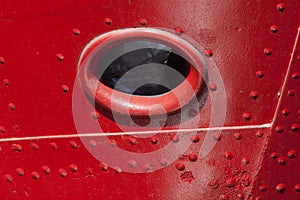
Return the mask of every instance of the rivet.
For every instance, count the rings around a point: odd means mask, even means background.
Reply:
[[[167,166],[168,162],[166,159],[160,159],[159,162],[161,166]]]
[[[47,166],[42,166],[41,168],[45,175],[46,174],[47,175],[51,174],[51,169]]]
[[[177,27],[173,29],[175,30],[175,32],[180,34],[184,32],[184,31],[181,27]]]
[[[78,169],[77,165],[73,164],[70,164],[69,167],[70,171],[73,172],[77,172],[78,170]]]
[[[12,183],[13,182],[13,178],[10,174],[6,174],[4,177],[7,182]]]
[[[110,18],[106,18],[105,17],[104,22],[106,25],[111,25],[112,23],[112,19]]]
[[[294,187],[294,188],[296,192],[300,192],[300,184],[296,184]]]
[[[197,154],[193,153],[191,153],[188,155],[188,159],[192,162],[196,162],[198,158]]]
[[[291,90],[288,90],[288,96],[295,96],[296,92],[297,91],[293,89],[289,89]]]
[[[285,128],[281,125],[277,125],[275,129],[277,133],[283,133],[284,129]]]
[[[0,133],[5,133],[6,131],[5,127],[1,126],[0,127]]]
[[[270,27],[270,31],[273,33],[277,33],[278,31],[278,26],[277,25],[273,25]]]
[[[248,121],[251,120],[252,116],[251,113],[244,113],[242,116],[244,119]]]
[[[223,155],[226,160],[231,160],[233,158],[233,154],[230,152],[225,152],[224,155]]]
[[[76,28],[75,28],[72,30],[74,35],[77,36],[80,34],[80,30]]]
[[[147,163],[144,165],[144,168],[145,172],[149,172],[153,171],[153,166],[151,164]]]
[[[300,53],[297,57],[297,61],[300,61]]]
[[[242,157],[242,164],[244,165],[248,165],[250,163],[250,159],[248,157],[244,157],[243,159]]]
[[[89,146],[92,148],[96,147],[97,146],[97,142],[94,140],[90,140],[89,142]]]
[[[263,137],[264,133],[263,131],[259,130],[257,131],[256,132],[256,137],[259,138]]]
[[[109,142],[112,147],[116,147],[117,145],[117,144],[116,140],[112,139],[110,139]]]
[[[259,190],[262,192],[266,192],[267,190],[267,185],[265,184],[263,184],[259,186]]]
[[[288,153],[288,157],[291,159],[295,159],[297,156],[297,151],[295,150],[290,150]]]
[[[116,174],[121,174],[122,173],[122,169],[119,167],[115,167],[114,169]]]
[[[236,185],[236,179],[233,177],[229,177],[231,178],[226,179],[226,187],[232,188],[233,187]]]
[[[294,79],[298,79],[300,77],[300,73],[298,72],[293,72],[292,75],[293,80]]]
[[[253,99],[256,100],[258,97],[258,92],[256,91],[251,91],[249,96]]]
[[[264,71],[260,70],[256,72],[256,76],[259,78],[263,78],[264,76]]]
[[[285,184],[281,183],[279,183],[276,187],[277,192],[282,193],[284,193],[286,189],[286,188]]]
[[[59,170],[58,168],[58,172],[59,176],[63,177],[63,178],[67,176],[67,173],[65,169],[60,168]]]
[[[4,64],[5,62],[5,61],[4,57],[0,57],[0,64]]]
[[[74,148],[78,148],[80,146],[75,142],[77,141],[70,141],[69,143],[70,147]]]
[[[35,171],[31,172],[30,176],[31,174],[31,176],[34,180],[38,180],[40,177],[39,173]]]
[[[86,175],[90,176],[94,175],[93,168],[89,167],[86,169]]]
[[[7,88],[10,84],[10,81],[8,79],[4,79],[3,82],[3,83]]]
[[[288,160],[286,156],[280,156],[278,159],[278,164],[282,165],[280,166],[285,166],[287,164]]]
[[[142,18],[139,20],[141,25],[144,26],[148,25],[147,24],[147,20],[143,18]]]
[[[229,196],[226,194],[221,194],[220,197],[221,200],[229,200]]]
[[[243,135],[239,132],[235,133],[234,132],[234,137],[236,140],[240,140],[242,136]]]
[[[64,59],[64,58],[63,54],[59,53],[57,53],[56,56],[58,61],[63,61]]]
[[[100,119],[99,118],[99,113],[96,111],[92,111],[91,113],[91,117],[96,120]]]
[[[128,163],[129,167],[134,168],[136,167],[137,163],[135,160],[129,160]]]
[[[208,184],[208,186],[212,189],[216,189],[220,186],[219,185],[218,181],[214,179],[215,180],[211,180]]]
[[[137,145],[137,143],[138,143],[136,138],[132,137],[128,137],[130,138],[128,139],[130,144],[133,145]]]
[[[183,171],[185,168],[185,164],[181,162],[178,162],[176,165],[176,169],[180,171]]]
[[[276,152],[272,152],[270,155],[271,160],[272,159],[275,159],[279,157],[278,153]]]
[[[58,148],[56,143],[53,142],[51,143],[50,144],[51,149],[56,150]]]
[[[204,54],[208,57],[212,57],[213,55],[213,51],[209,49],[205,49],[207,50],[204,50]]]
[[[214,133],[213,139],[216,141],[220,141],[222,137],[223,136],[219,133],[215,134]]]
[[[244,200],[245,199],[245,195],[240,193],[238,194],[237,195],[238,200]]]
[[[193,137],[191,138],[194,143],[198,143],[200,140],[200,139],[199,135],[193,135],[195,136],[191,136]]]
[[[269,48],[265,48],[264,51],[263,51],[266,56],[271,56],[272,52],[273,51]]]
[[[20,168],[18,168],[17,167],[16,172],[18,176],[23,176],[25,172],[24,173],[24,169]]]
[[[107,171],[108,169],[108,165],[106,163],[103,163],[99,164],[100,169],[104,171]]]
[[[39,146],[35,143],[31,142],[33,143],[30,143],[30,146],[32,150],[38,150],[39,148]]]
[[[285,5],[283,3],[279,3],[278,5],[277,3],[277,8],[280,12],[284,12],[285,8]]]
[[[190,109],[189,112],[189,117],[193,117],[197,116],[198,112],[194,109]]]
[[[19,125],[15,124],[13,127],[13,128],[16,132],[20,131],[20,129]]]
[[[300,130],[300,125],[297,123],[293,123],[291,127],[291,130],[294,132],[296,132]]]
[[[286,109],[282,109],[282,115],[287,116],[288,116],[290,112],[289,109],[285,108]]]
[[[11,111],[14,111],[15,109],[15,104],[14,103],[10,103],[9,102],[8,107]]]
[[[23,151],[22,150],[22,146],[18,144],[12,144],[11,146],[11,150],[19,152]]]
[[[172,136],[171,135],[171,140],[174,144],[175,143],[179,142],[179,137],[176,135]]]
[[[69,87],[66,85],[62,85],[61,88],[64,93],[68,92],[69,91]]]
[[[151,137],[151,143],[153,144],[157,144],[158,142],[158,138],[154,136],[155,137]]]
[[[217,85],[215,84],[209,84],[208,88],[212,91],[216,91],[217,89]]]

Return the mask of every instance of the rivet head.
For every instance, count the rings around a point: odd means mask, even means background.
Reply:
[[[300,130],[300,124],[297,123],[293,123],[291,127],[291,130],[294,132],[296,132]]]
[[[231,160],[233,158],[233,154],[230,152],[225,152],[224,155],[223,155],[226,160]]]
[[[77,28],[75,28],[72,30],[74,35],[76,36],[80,35],[80,30]]]
[[[158,138],[154,136],[155,137],[151,137],[151,143],[153,144],[157,144],[158,142]]]
[[[276,187],[276,191],[280,193],[284,193],[286,189],[286,188],[285,184],[281,183],[279,183]]]
[[[265,184],[263,184],[259,186],[259,190],[262,192],[266,192],[267,190],[267,185]]]
[[[256,137],[259,138],[263,137],[264,133],[263,131],[259,130],[256,132]]]
[[[168,163],[167,159],[163,159],[165,158],[161,159],[160,158],[159,162],[161,166],[167,166],[168,164]]]
[[[134,168],[137,166],[137,162],[134,160],[129,160],[128,163],[129,167]]]
[[[277,25],[273,25],[270,27],[270,31],[273,33],[277,33],[278,31],[278,26]]]
[[[10,84],[10,81],[8,79],[4,79],[3,82],[3,83],[7,88]]]
[[[0,57],[0,64],[5,64],[5,60],[4,57]]]
[[[196,162],[198,158],[197,154],[193,153],[190,153],[188,156],[189,161],[194,162]]]
[[[242,164],[244,165],[248,165],[250,163],[250,159],[247,157],[243,158],[242,159]]]
[[[133,145],[137,145],[137,143],[138,143],[136,138],[132,137],[131,137],[128,139],[130,144]]]
[[[266,56],[271,56],[272,54],[272,50],[269,48],[265,48],[264,51],[263,51]]]
[[[295,79],[299,79],[300,75],[300,73],[298,72],[293,72],[292,74],[292,78]]]
[[[200,140],[200,139],[199,135],[193,135],[195,136],[191,136],[193,137],[191,138],[194,143],[198,143]]]
[[[289,159],[285,156],[280,156],[278,159],[278,164],[282,165],[280,166],[285,166],[287,164],[288,160]]]
[[[17,168],[16,171],[18,176],[23,176],[25,174],[24,169],[20,168]]]
[[[179,141],[179,137],[176,135],[172,136],[170,137],[172,138],[170,138],[173,143],[178,143]]]
[[[231,188],[235,186],[237,181],[234,177],[233,177],[226,179],[226,187],[227,187]]]
[[[184,32],[183,28],[179,27],[175,27],[177,28],[174,28],[175,32],[180,34],[183,33],[184,33]]]
[[[285,4],[281,3],[279,3],[278,5],[277,3],[277,8],[280,12],[284,12],[285,8]]]
[[[92,119],[97,120],[99,119],[99,113],[96,111],[92,111],[91,114]]]
[[[236,140],[240,140],[242,138],[242,134],[239,132],[235,133],[234,132],[234,137]]]
[[[78,148],[79,146],[76,141],[70,141],[69,144],[71,148]]]
[[[275,129],[276,132],[279,133],[283,133],[284,129],[285,128],[281,125],[277,125]]]
[[[8,107],[11,111],[14,111],[16,106],[15,105],[14,103],[10,103],[9,102]]]
[[[108,165],[106,163],[103,163],[99,164],[100,169],[104,171],[107,171],[108,169]]]
[[[296,192],[300,192],[300,184],[296,184],[294,187],[294,188]]]
[[[112,23],[112,19],[110,18],[106,18],[105,17],[104,22],[106,25],[111,25]]]
[[[50,143],[50,145],[51,149],[56,150],[58,148],[56,143],[54,142]]]
[[[213,55],[213,51],[209,49],[205,49],[207,50],[204,50],[204,54],[208,57],[212,57]]]
[[[214,179],[215,180],[211,180],[208,184],[208,186],[212,189],[216,189],[220,186],[219,185],[218,181]]]
[[[256,91],[251,91],[249,95],[252,99],[256,100],[258,97],[258,92]]]
[[[58,54],[57,52],[56,57],[58,61],[63,61],[64,59],[64,58],[63,54],[59,53]]]
[[[295,159],[297,156],[297,151],[295,150],[290,150],[288,153],[288,157],[291,159]]]
[[[69,167],[70,171],[73,172],[77,172],[78,170],[78,166],[74,164],[70,164]]]
[[[97,142],[94,140],[89,140],[89,142],[88,142],[90,147],[93,148],[95,148],[97,146]]]
[[[252,117],[251,113],[247,113],[249,112],[245,113],[242,115],[243,118],[248,121],[252,119]]]
[[[31,172],[30,176],[35,180],[38,180],[40,177],[39,173],[35,171]]]
[[[115,173],[117,174],[121,174],[122,173],[122,169],[119,167],[114,167]]]
[[[142,26],[146,26],[147,24],[147,20],[143,18],[140,19],[140,23]]]
[[[4,177],[6,181],[6,182],[11,183],[13,182],[13,178],[10,174],[6,174]]]
[[[18,144],[12,144],[11,146],[11,150],[14,151],[21,152],[22,150],[22,146]]]
[[[260,70],[256,72],[256,76],[259,78],[263,78],[264,76],[264,71]]]
[[[59,170],[58,168],[58,173],[60,177],[64,177],[63,178],[67,176],[67,173],[65,169],[60,168]]]
[[[185,168],[185,164],[181,162],[178,162],[176,165],[176,169],[180,171],[183,171]]]
[[[69,87],[66,85],[62,85],[61,88],[64,93],[68,92],[69,91]]]
[[[51,169],[47,166],[42,166],[41,168],[45,175],[46,174],[47,175],[51,174]]]
[[[1,126],[0,127],[0,133],[5,133],[6,131],[5,127]]]
[[[289,109],[285,108],[283,109],[282,110],[282,115],[287,116],[288,116],[290,112]]]
[[[219,133],[215,134],[214,133],[213,139],[216,141],[220,141],[222,137],[223,136]]]
[[[30,142],[30,146],[32,150],[38,150],[39,148],[38,144],[32,142],[31,144]]]
[[[297,91],[293,89],[289,89],[291,90],[288,90],[288,96],[295,96],[296,92]]]
[[[275,159],[279,157],[277,152],[272,152],[270,156],[271,159]]]

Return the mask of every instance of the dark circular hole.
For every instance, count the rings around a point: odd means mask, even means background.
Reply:
[[[100,81],[105,85],[116,90],[126,93],[136,95],[150,96],[159,95],[166,93],[178,86],[187,76],[190,70],[190,63],[185,59],[174,51],[169,47],[159,43],[144,41],[139,41],[139,46],[143,45],[144,48],[140,48],[136,50],[130,51],[114,59],[104,71],[99,70],[97,73]],[[143,69],[142,73],[138,73],[130,76],[130,78],[122,78],[126,73],[135,68],[144,64],[148,64]],[[174,73],[168,73],[165,67],[172,68],[182,75],[174,77]],[[113,48],[116,49],[124,50],[128,44],[124,43]],[[105,59],[105,56],[112,56],[108,53],[103,55],[100,59]],[[162,68],[154,67],[155,64],[161,64]],[[139,87],[135,87],[137,83],[139,83]],[[166,83],[162,85],[161,82]],[[155,78],[156,81],[152,82]],[[119,82],[120,78],[122,82]]]

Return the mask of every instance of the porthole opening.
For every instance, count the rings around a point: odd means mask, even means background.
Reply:
[[[114,54],[118,53],[120,56],[110,62],[110,64],[103,70],[101,67],[101,61],[95,61],[96,66],[94,71],[96,74],[100,82],[111,88],[124,93],[143,96],[153,96],[165,94],[179,85],[184,81],[190,71],[191,64],[171,48],[163,44],[147,41],[130,41],[115,46],[99,58],[105,61]],[[129,46],[134,46],[138,47],[134,50],[127,52],[124,50]],[[143,65],[142,71],[136,71],[135,69]],[[130,73],[129,78],[123,75]],[[169,73],[173,71],[178,74]],[[122,54],[122,50],[127,53]]]

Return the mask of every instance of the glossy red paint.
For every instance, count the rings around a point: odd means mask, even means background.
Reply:
[[[0,2],[0,77],[2,81],[0,87],[0,105],[1,109],[0,126],[1,140],[0,199],[196,199],[283,199],[292,200],[300,198],[299,159],[299,106],[299,41],[293,50],[300,22],[300,4],[298,0],[285,1],[269,0],[264,1],[220,0],[204,1],[157,0],[149,2],[132,0],[101,1],[61,1],[57,2],[37,1],[5,0]],[[198,115],[197,111],[189,112],[189,119],[199,120],[197,135],[191,134],[187,131],[180,137],[176,137],[176,131],[158,132],[155,137],[143,138],[123,134],[118,124],[101,112],[87,109],[88,116],[99,123],[106,133],[121,133],[109,137],[110,145],[133,152],[151,152],[162,148],[169,143],[180,146],[183,137],[189,137],[192,143],[183,155],[179,155],[178,159],[170,164],[166,158],[159,158],[162,169],[153,172],[151,163],[141,163],[137,160],[128,160],[128,165],[145,171],[145,173],[127,173],[117,166],[110,166],[94,158],[90,153],[90,149],[96,149],[103,136],[95,136],[87,137],[89,146],[85,147],[77,134],[72,112],[72,96],[79,58],[85,46],[93,39],[101,34],[114,30],[133,27],[165,28],[174,30],[178,34],[184,34],[201,44],[208,63],[217,66],[224,83],[224,87],[210,80],[208,87],[208,98]],[[222,133],[214,129],[207,130],[211,118],[212,100],[223,88],[226,93],[227,112]],[[217,144],[206,157],[196,156],[199,152],[206,136]],[[170,122],[163,130],[178,129],[178,124]],[[90,102],[86,98],[82,103],[82,107],[90,108]],[[224,105],[214,105],[214,109],[221,110]],[[185,129],[190,123],[187,119]]]

